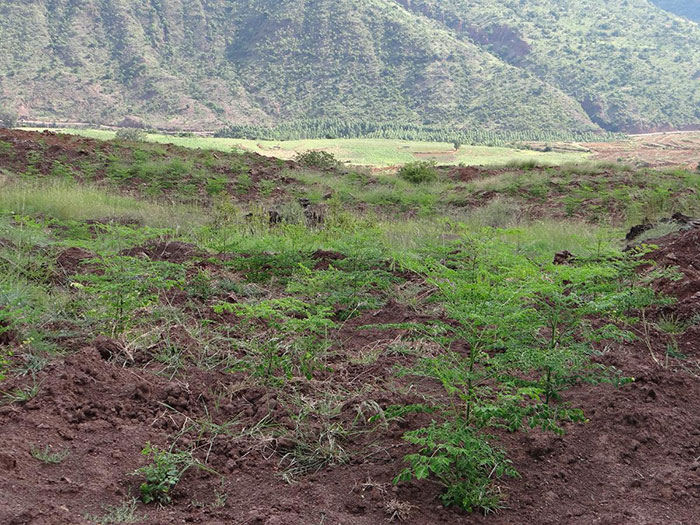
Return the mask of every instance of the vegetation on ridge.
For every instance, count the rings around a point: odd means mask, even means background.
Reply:
[[[57,2],[12,3],[0,5],[0,77],[4,80],[0,103],[21,115],[48,122],[59,120],[217,130],[228,123],[273,126],[308,119],[348,122],[394,122],[490,132],[541,134],[580,133],[604,129],[629,131],[700,125],[698,72],[700,68],[700,28],[640,0],[616,4],[597,0],[583,4],[537,0],[499,2],[451,0],[437,3],[420,0],[284,1],[270,0],[131,2],[89,2],[90,10],[72,0]]]

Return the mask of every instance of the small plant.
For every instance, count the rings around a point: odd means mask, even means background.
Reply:
[[[346,464],[351,457],[342,445],[349,432],[341,423],[331,422],[333,410],[324,413],[312,402],[306,402],[296,417],[296,429],[287,436],[291,446],[278,452],[284,452],[281,462],[286,467],[281,475],[284,481],[292,484],[298,477],[311,473],[315,473],[328,466]]]
[[[70,455],[70,451],[66,449],[58,452],[53,452],[51,446],[48,445],[43,448],[32,447],[30,451],[32,457],[46,464],[59,464],[63,461]]]
[[[413,184],[421,184],[431,182],[437,179],[437,172],[435,168],[434,163],[426,161],[419,161],[406,164],[399,170],[398,175],[401,178]]]
[[[136,128],[121,128],[116,133],[116,138],[121,140],[134,141],[144,141],[146,138],[146,134],[143,130]]]
[[[133,257],[123,256],[114,256],[108,259],[98,259],[91,261],[102,265],[103,273],[89,274],[78,276],[79,282],[74,283],[74,287],[87,293],[90,301],[89,305],[94,307],[91,311],[92,317],[111,325],[112,333],[121,333],[137,321],[133,315],[136,310],[148,307],[157,302],[159,290],[166,290],[182,286],[184,269],[178,265],[163,261],[152,262]]]
[[[430,426],[405,434],[404,439],[420,448],[419,453],[408,455],[403,459],[410,465],[395,478],[394,483],[415,479],[419,480],[433,477],[446,488],[441,500],[446,505],[455,505],[469,512],[480,509],[487,513],[500,508],[500,495],[494,485],[495,480],[504,476],[519,477],[518,472],[514,469],[502,450],[493,448],[489,443],[487,438],[468,426],[461,420],[454,420],[439,425],[434,423]]]
[[[171,502],[171,490],[175,487],[187,470],[198,464],[190,452],[183,451],[177,453],[170,450],[162,450],[148,443],[142,451],[143,456],[151,456],[151,463],[138,469],[135,473],[145,476],[146,480],[140,485],[141,498],[144,503],[156,502],[162,504],[167,504]]]
[[[226,190],[228,183],[228,179],[225,177],[214,177],[207,180],[206,190],[209,195],[218,195],[222,193]]]
[[[9,359],[12,355],[12,351],[0,351],[0,382],[5,380],[9,368],[11,363]]]
[[[16,403],[20,404],[25,403],[36,397],[42,384],[34,378],[32,385],[25,388],[17,388],[9,392],[0,391],[3,395],[6,402],[11,403]]]
[[[9,154],[12,150],[12,145],[9,143],[4,141],[0,141],[0,155],[2,155]]]
[[[297,153],[293,160],[304,167],[322,169],[331,169],[339,167],[340,163],[332,153],[324,151],[310,150],[309,151]]]
[[[398,521],[403,522],[408,520],[412,512],[417,507],[407,502],[401,501],[395,498],[394,498],[384,503],[384,509],[390,522]]]
[[[118,506],[107,506],[102,510],[106,513],[100,516],[85,515],[86,520],[99,525],[108,525],[124,523],[136,523],[142,520],[136,515],[137,501],[135,498],[129,500]]]
[[[239,194],[245,194],[249,192],[253,186],[253,182],[251,177],[249,173],[241,173],[238,177],[235,184],[236,192]]]

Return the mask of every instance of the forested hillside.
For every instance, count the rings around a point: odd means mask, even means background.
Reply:
[[[592,120],[607,129],[633,131],[694,126],[700,122],[700,33],[696,24],[678,19],[655,7],[646,0],[572,2],[560,0],[450,0],[397,0],[408,9],[439,21],[465,41],[474,41],[505,61],[531,73],[558,87],[581,103]]]
[[[623,5],[594,0],[585,5],[549,0],[466,1],[462,0],[192,0],[133,0],[11,0],[0,3],[0,105],[28,119],[106,123],[143,122],[145,126],[218,130],[227,124],[272,126],[304,119],[425,124],[498,132],[550,133],[695,127],[700,124],[700,31],[696,24],[682,20],[642,0],[630,0]]]

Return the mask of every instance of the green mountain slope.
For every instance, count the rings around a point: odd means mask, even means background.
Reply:
[[[592,0],[593,8],[571,7],[572,2],[535,0],[439,0],[80,0],[10,0],[0,3],[0,103],[31,119],[108,123],[118,123],[130,116],[140,117],[148,126],[217,129],[227,123],[272,125],[302,119],[343,119],[433,124],[498,131],[587,131],[605,128],[618,130],[699,125],[700,31],[695,24],[678,19],[643,0],[628,0],[625,6],[608,6],[601,0]]]
[[[65,0],[61,1],[5,4],[0,7],[2,90],[4,100],[31,117],[116,122],[128,114],[145,115],[149,124],[218,127],[225,121],[271,124],[301,118],[326,117],[444,123],[493,129],[595,129],[580,105],[557,89],[524,72],[501,61],[471,43],[460,41],[428,20],[419,19],[387,0],[317,1],[182,1]]]
[[[646,0],[572,2],[567,0],[430,0],[396,0],[408,9],[439,21],[463,39],[477,42],[504,60],[520,67],[557,86],[580,102],[594,121],[607,129],[633,131],[673,128],[696,127],[700,124],[700,31],[696,24],[678,18],[654,6]]]

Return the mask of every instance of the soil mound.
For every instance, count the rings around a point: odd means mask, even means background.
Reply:
[[[482,177],[491,173],[484,170],[474,167],[469,166],[465,167],[460,166],[452,168],[449,172],[449,176],[454,179],[458,180],[462,182],[468,182]]]
[[[191,244],[177,241],[164,241],[162,242],[152,243],[132,248],[121,252],[121,256],[144,257],[154,261],[165,261],[173,263],[180,264],[193,259],[206,256],[206,254],[202,252],[195,246]]]
[[[90,264],[86,264],[86,262],[97,257],[96,254],[84,249],[76,247],[71,247],[60,253],[56,259],[56,263],[58,271],[58,278],[61,280],[67,277],[94,271],[94,265]]]
[[[677,299],[677,303],[664,309],[667,314],[671,313],[679,319],[688,320],[700,314],[700,227],[692,227],[691,229],[683,230],[652,241],[658,248],[646,257],[653,261],[661,268],[675,268],[680,272],[679,279],[664,278],[657,281],[655,286],[660,292]]]
[[[312,254],[312,258],[317,261],[314,267],[315,270],[328,270],[333,263],[334,262],[346,259],[347,258],[345,255],[338,252],[321,250],[318,250]]]

